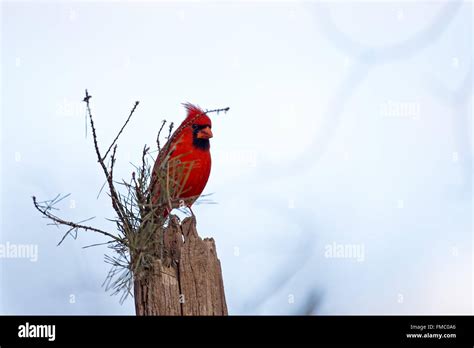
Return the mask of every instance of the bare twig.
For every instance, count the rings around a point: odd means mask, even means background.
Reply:
[[[158,132],[156,140],[158,151],[158,152],[161,151],[160,140],[160,136],[165,124],[166,124],[166,120],[164,120],[163,119],[162,124]]]
[[[138,105],[139,105],[139,101],[136,101],[127,119],[110,146],[109,147],[104,156],[101,160],[105,160],[108,154],[111,150],[112,148],[115,144],[119,137],[122,133],[124,129],[130,120]],[[86,92],[87,94],[87,89]]]
[[[98,161],[103,170],[105,176],[109,185],[109,189],[113,207],[117,214],[119,218],[124,224],[126,228],[130,230],[131,227],[128,221],[125,217],[125,213],[122,206],[118,203],[119,201],[119,197],[117,192],[113,183],[113,179],[108,170],[100,153],[97,138],[96,131],[90,107],[90,99],[91,97],[86,89],[85,93],[87,97],[83,98],[86,103],[92,131],[94,145]]]
[[[171,122],[169,127],[169,131],[167,139],[170,139],[171,137],[172,132],[174,127],[174,123],[172,122]]]
[[[215,109],[211,110],[207,110],[206,109],[205,114],[216,112],[218,115],[221,112],[227,113],[230,109],[230,107],[226,107],[226,108]]]
[[[113,149],[112,155],[111,157],[110,174],[110,178],[113,178],[113,171],[116,159],[115,157],[116,155],[117,145],[115,145]]]
[[[82,229],[86,231],[91,231],[96,232],[111,238],[118,242],[124,242],[124,240],[119,238],[111,233],[89,226],[78,223],[67,221],[55,215],[50,212],[51,208],[47,206],[40,205],[37,201],[35,196],[32,197],[35,208],[46,217],[56,223],[63,225],[70,226],[72,229],[68,231],[66,235],[73,229]],[[61,242],[57,245],[61,244],[64,239],[64,236]]]

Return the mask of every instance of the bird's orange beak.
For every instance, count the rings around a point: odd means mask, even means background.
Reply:
[[[204,139],[209,139],[213,137],[213,134],[210,127],[206,127],[199,131],[197,135],[197,138]]]

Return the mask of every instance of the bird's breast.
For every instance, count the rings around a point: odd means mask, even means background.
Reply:
[[[182,192],[181,197],[184,198],[199,196],[203,191],[209,178],[211,169],[211,155],[209,150],[205,151],[197,149],[183,149],[177,148],[171,157],[179,157],[178,165],[183,169],[179,171],[180,178],[176,178],[182,186]]]

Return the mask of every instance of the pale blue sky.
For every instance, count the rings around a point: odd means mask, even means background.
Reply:
[[[0,258],[0,314],[134,314],[132,298],[123,305],[100,288],[109,267],[103,261],[104,248],[80,249],[103,239],[85,232],[56,248],[62,231],[48,225],[32,207],[31,195],[47,200],[59,193],[71,193],[75,207],[65,200],[61,214],[76,221],[95,215],[97,225],[110,228],[105,219],[114,215],[106,196],[95,199],[103,181],[89,136],[85,139],[83,93],[89,88],[100,142],[105,149],[121,126],[135,100],[141,101],[134,117],[119,143],[116,176],[128,178],[132,169],[128,161],[138,162],[143,144],[153,144],[162,118],[179,123],[185,115],[181,102],[194,102],[207,109],[230,106],[230,113],[213,117],[212,172],[206,191],[218,204],[196,206],[199,234],[214,237],[222,264],[230,314],[296,314],[305,312],[312,297],[320,299],[314,313],[343,314],[473,313],[472,161],[472,3],[464,2],[277,2],[62,2],[2,2],[1,31],[1,216],[0,243],[35,244],[39,248],[38,260]],[[325,250],[333,244],[364,246],[364,259],[326,257]]]

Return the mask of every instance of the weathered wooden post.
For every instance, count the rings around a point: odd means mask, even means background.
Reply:
[[[137,315],[228,315],[221,267],[217,254],[215,243],[213,239],[199,237],[196,227],[196,221],[194,217],[188,217],[180,224],[176,218],[172,218],[169,225],[165,231],[165,247],[167,256],[163,261],[158,258],[154,261],[153,269],[140,277],[136,277],[134,282],[135,306]]]

